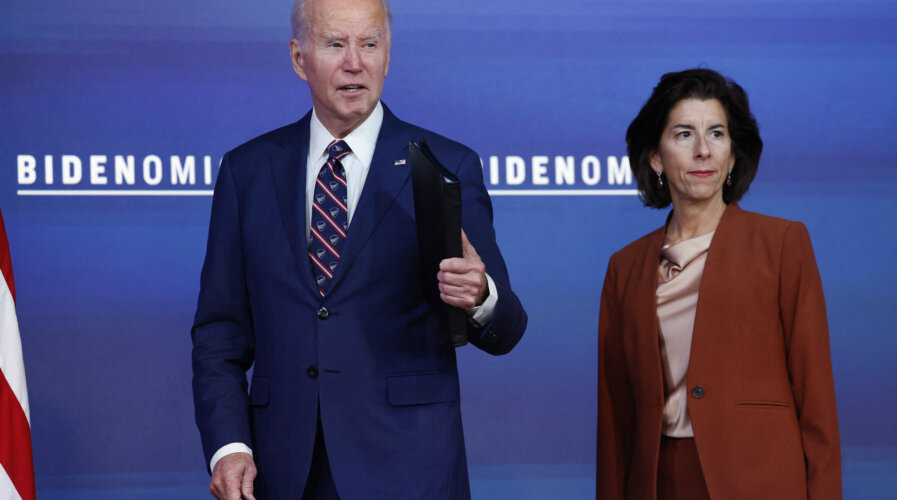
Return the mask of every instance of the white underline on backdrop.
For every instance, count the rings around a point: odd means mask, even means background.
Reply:
[[[214,192],[211,190],[17,190],[18,196],[211,196]]]
[[[489,190],[488,193],[492,196],[626,196],[639,194],[637,190]]]
[[[213,196],[213,190],[18,190],[17,195],[22,196]],[[638,194],[638,190],[598,190],[488,190],[489,196],[633,196]]]

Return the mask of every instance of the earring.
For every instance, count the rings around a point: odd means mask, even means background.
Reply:
[[[662,172],[657,172],[657,188],[662,190],[664,185],[662,177]]]
[[[726,184],[727,186],[731,187],[732,185],[732,174],[731,170],[730,170],[727,177]]]

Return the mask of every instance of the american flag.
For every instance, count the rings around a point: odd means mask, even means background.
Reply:
[[[15,290],[8,242],[1,212],[0,215],[0,499],[35,500],[35,488],[31,444],[30,417],[24,368],[20,338],[15,308]]]

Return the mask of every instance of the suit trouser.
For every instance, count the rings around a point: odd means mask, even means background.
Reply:
[[[673,438],[662,436],[660,448],[657,482],[659,500],[710,500],[700,463],[694,439],[690,438]]]
[[[318,420],[312,461],[302,500],[339,500],[339,498],[333,478],[326,451],[320,417],[319,415]]]

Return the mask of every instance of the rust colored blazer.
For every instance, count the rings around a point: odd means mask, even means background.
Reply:
[[[832,499],[841,497],[841,458],[827,323],[821,282],[807,231],[803,224],[743,211],[734,202],[728,206],[712,240],[700,286],[687,376],[689,409],[701,466],[712,499]],[[597,480],[598,499],[655,499],[664,394],[656,305],[658,267],[666,228],[660,228],[625,247],[610,259],[602,294],[599,329]]]

